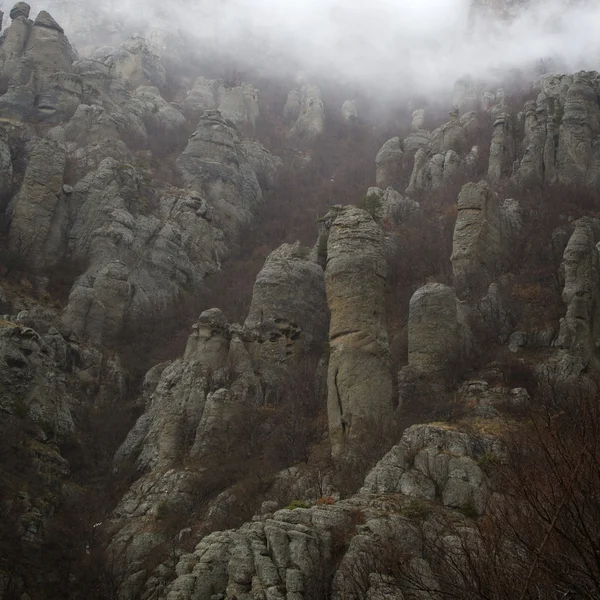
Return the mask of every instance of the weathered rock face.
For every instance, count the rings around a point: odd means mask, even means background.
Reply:
[[[385,222],[398,224],[403,222],[418,210],[420,206],[418,202],[403,196],[393,188],[389,187],[384,191],[376,187],[368,188],[366,198],[375,205],[374,216],[378,222]]]
[[[132,90],[140,86],[153,86],[163,90],[166,84],[166,72],[158,56],[149,49],[145,40],[140,37],[135,37],[122,43],[118,49],[106,48],[98,49],[93,58],[102,62],[109,67],[111,75],[120,79]]]
[[[590,361],[595,355],[600,337],[599,297],[600,293],[600,257],[596,242],[600,228],[596,219],[583,218],[576,222],[574,230],[565,250],[563,260],[564,280],[563,300],[567,308],[567,313],[561,321],[559,337],[556,344],[578,358],[583,359],[584,364]]]
[[[252,86],[247,84],[233,87],[228,87],[224,85],[220,85],[217,91],[217,97],[219,101],[218,109],[224,118],[229,120],[236,124],[241,130],[249,133],[253,132],[258,118],[260,117],[258,102],[258,90]]]
[[[48,133],[46,137],[37,143],[32,153],[23,184],[17,196],[13,199],[12,214],[12,222],[10,232],[10,247],[16,252],[20,253],[36,270],[55,265],[62,254],[65,230],[68,218],[66,200],[63,194],[63,181],[66,159],[66,150],[64,142],[64,129],[55,128]]]
[[[342,116],[344,120],[348,123],[355,123],[358,119],[359,115],[358,108],[355,101],[351,100],[346,100],[342,106]]]
[[[246,139],[242,141],[242,151],[256,174],[259,183],[262,189],[266,190],[274,186],[283,167],[283,162],[279,157],[272,155],[259,141]]]
[[[417,290],[410,300],[408,330],[408,361],[410,369],[431,378],[444,377],[456,368],[469,354],[472,344],[471,335],[467,320],[467,309],[457,298],[455,292],[451,287],[437,283],[430,283]]]
[[[464,186],[459,196],[458,203],[458,213],[453,242],[452,262],[455,284],[461,288],[476,286],[480,277],[489,280],[497,269],[502,251],[502,247],[499,199],[484,181],[477,184],[470,183]]]
[[[514,137],[510,115],[503,113],[495,120],[490,150],[490,154],[488,172],[488,177],[492,180],[497,181],[511,176],[515,157],[515,146]]]
[[[231,336],[228,323],[220,310],[215,309],[203,312],[189,339],[183,359],[178,360],[163,369],[146,411],[140,418],[115,456],[115,466],[119,466],[127,460],[134,460],[140,472],[172,466],[176,459],[185,455],[196,445],[211,442],[202,436],[196,441],[196,430],[200,425],[210,388],[209,377],[216,380],[226,377],[222,371],[228,359]]]
[[[78,280],[71,291],[67,308],[63,316],[63,326],[69,334],[74,334],[97,345],[111,346],[117,342],[125,321],[130,306],[132,295],[132,288],[129,278],[129,271],[125,265],[118,261],[112,261],[103,266],[96,272],[87,273]]]
[[[21,418],[30,417],[40,428],[41,439],[64,440],[74,432],[74,425],[70,410],[75,404],[74,398],[68,393],[66,383],[67,375],[73,368],[74,352],[54,328],[51,333],[42,336],[32,329],[5,320],[0,326],[0,384],[3,390],[0,405],[2,412],[15,415]]]
[[[384,189],[389,187],[398,188],[400,184],[399,177],[402,171],[403,157],[403,152],[400,139],[396,137],[387,141],[380,150],[376,157],[376,179],[377,187]]]
[[[267,259],[255,282],[251,306],[245,324],[245,328],[269,330],[272,337],[278,330],[284,333],[289,332],[289,340],[298,352],[302,347],[321,349],[327,337],[328,313],[323,270],[319,265],[308,258],[308,250],[297,244],[291,245],[284,245],[271,253]]]
[[[196,81],[183,102],[183,110],[190,121],[194,124],[198,122],[204,111],[217,109],[224,118],[232,122],[243,132],[252,133],[260,114],[258,103],[258,90],[252,86],[247,84],[233,85],[226,85],[220,80],[210,80],[200,76]]]
[[[305,85],[296,93],[291,93],[291,99],[289,96],[284,111],[285,118],[291,118],[297,113],[296,121],[292,127],[288,134],[288,138],[292,143],[302,147],[311,147],[324,131],[325,123],[325,113],[320,90],[317,86],[311,85]]]
[[[356,584],[360,577],[355,570],[365,552],[376,552],[377,543],[393,537],[402,546],[395,546],[399,551],[418,556],[423,545],[419,527],[403,514],[415,499],[423,503],[439,501],[447,507],[460,509],[473,506],[481,514],[489,494],[489,482],[476,461],[483,455],[501,455],[501,449],[494,439],[431,426],[415,426],[406,431],[401,442],[386,455],[367,477],[364,486],[357,495],[330,505],[317,505],[309,509],[281,510],[233,530],[213,533],[202,539],[193,552],[182,556],[177,567],[177,579],[159,596],[166,599],[209,598],[217,594],[230,594],[239,597],[258,594],[307,600],[317,598],[326,590],[335,598],[358,598]],[[381,598],[385,578],[374,569],[364,588],[369,590],[368,598]],[[351,536],[351,542],[340,564],[336,564],[333,542],[344,533]],[[422,572],[429,574],[429,589],[436,589],[437,584],[427,563],[422,561]],[[400,597],[401,590],[393,585],[393,598]],[[355,530],[357,515],[363,520],[361,526]],[[332,588],[328,589],[333,574]]]
[[[452,180],[458,175],[465,172],[474,161],[477,151],[476,147],[471,147],[469,141],[479,126],[475,113],[471,112],[464,114],[459,118],[458,111],[453,111],[449,122],[432,132],[425,144],[410,142],[414,146],[419,146],[414,156],[414,164],[406,194],[413,194],[419,191],[430,189],[437,189]]]
[[[75,95],[71,102],[67,102],[57,111],[71,115],[77,105],[77,93],[81,94],[81,89],[77,89],[77,83],[67,82],[68,77],[75,55],[62,29],[46,11],[40,12],[34,23],[28,19],[29,7],[26,3],[18,3],[11,12],[13,21],[4,34],[0,46],[0,70],[8,86],[8,91],[0,102],[0,114],[5,117],[20,119],[33,114],[46,119],[53,118],[63,96]]]
[[[361,494],[372,494],[399,493],[409,496],[429,500],[440,499],[445,506],[458,509],[470,503],[474,504],[479,514],[483,514],[490,491],[484,474],[476,461],[477,456],[485,454],[501,455],[501,445],[492,437],[473,437],[468,434],[448,428],[430,425],[412,427],[403,434],[401,443],[390,450],[366,477]]]
[[[598,99],[600,80],[597,72],[581,72],[571,76],[549,76],[542,79],[541,91],[536,102],[532,101],[527,103],[524,110],[525,132],[521,159],[514,174],[521,183],[535,182],[581,184],[596,188],[600,185],[600,103]]]
[[[256,174],[243,151],[241,141],[233,124],[222,117],[218,111],[207,111],[201,119],[197,129],[191,136],[187,147],[177,161],[187,183],[195,189],[203,193],[224,215],[224,227],[234,230],[241,224],[249,222],[253,213],[261,203],[262,195]]]
[[[392,411],[392,381],[385,319],[384,298],[386,272],[385,247],[382,231],[367,212],[354,207],[345,207],[333,211],[327,249],[327,265],[325,273],[327,296],[331,317],[329,337],[330,353],[328,376],[328,408],[329,432],[334,454],[341,454],[346,443],[358,439],[368,427],[380,425],[390,418]]]
[[[131,112],[143,121],[148,136],[160,139],[166,147],[165,153],[171,149],[175,149],[179,146],[184,147],[188,132],[188,125],[183,115],[172,105],[166,102],[160,95],[159,88],[142,86],[136,89],[133,99],[127,107]]]
[[[483,181],[477,184],[471,183],[465,185],[461,191],[458,201],[458,213],[453,242],[452,262],[455,287],[460,291],[485,289],[501,271],[515,250],[521,227],[521,215],[518,203],[513,200],[507,200],[501,204],[496,193],[492,191],[488,184]]]

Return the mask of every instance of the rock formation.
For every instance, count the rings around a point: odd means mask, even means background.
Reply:
[[[437,189],[456,178],[459,174],[466,172],[467,167],[473,163],[477,150],[470,145],[470,141],[480,127],[474,112],[469,112],[459,117],[458,111],[451,112],[451,120],[431,133],[426,143],[417,142],[419,146],[414,155],[414,165],[406,193],[410,195],[422,190]],[[416,135],[412,134],[411,139]]]
[[[388,140],[380,150],[375,159],[376,167],[376,181],[379,188],[385,189],[389,187],[398,187],[398,177],[401,171],[403,162],[402,163],[403,152],[401,145],[400,139],[398,137]]]
[[[311,147],[323,133],[325,124],[325,113],[320,90],[317,86],[308,84],[302,86],[299,90],[291,92],[284,110],[284,117],[290,120],[295,118],[295,122],[289,132],[288,137],[291,143],[295,144],[301,147]]]
[[[565,250],[563,262],[564,278],[564,288],[562,297],[567,309],[565,317],[561,319],[559,337],[556,344],[584,362],[586,366],[590,360],[594,360],[598,346],[600,320],[598,315],[600,286],[600,259],[597,244],[599,225],[595,219],[583,218],[576,222],[574,230]]]
[[[598,74],[594,72],[581,72],[571,76],[548,76],[542,79],[541,90],[537,100],[528,102],[524,110],[525,132],[522,155],[515,174],[518,181],[523,183],[538,182],[573,184],[580,183],[595,188],[599,185],[600,171],[598,153],[598,137],[600,133],[600,105],[597,99],[599,86]]]
[[[392,382],[385,320],[384,295],[386,274],[385,249],[382,231],[367,212],[353,207],[346,207],[332,212],[327,251],[327,267],[325,273],[327,297],[331,318],[329,334],[328,405],[329,432],[334,454],[341,454],[346,443],[357,440],[371,427],[380,427],[388,422],[392,412]]]
[[[468,357],[472,344],[471,334],[467,320],[468,309],[457,298],[453,289],[440,283],[431,283],[417,290],[411,298],[408,327],[408,363],[411,369],[430,376],[452,374],[457,365]]]
[[[460,290],[474,290],[489,285],[508,262],[515,249],[521,226],[521,217],[518,203],[512,200],[508,200],[501,204],[497,195],[485,181],[477,184],[473,183],[466,184],[461,191],[458,201],[458,213],[453,240],[452,263],[455,287]]]

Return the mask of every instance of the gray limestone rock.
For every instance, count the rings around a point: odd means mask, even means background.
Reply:
[[[183,148],[188,135],[188,126],[185,118],[178,109],[164,100],[161,96],[158,88],[149,86],[140,86],[136,90],[131,103],[125,108],[138,116],[143,121],[148,135],[161,141],[162,152],[168,153],[178,148]]]
[[[242,151],[255,172],[262,190],[266,190],[273,187],[276,183],[279,175],[283,168],[283,162],[279,157],[272,154],[257,140],[242,140]]]
[[[10,17],[12,20],[16,19],[23,16],[26,20],[29,17],[31,8],[30,5],[25,2],[17,2],[10,11]]]
[[[511,176],[513,165],[515,158],[515,144],[510,115],[503,113],[498,117],[494,123],[494,127],[490,149],[490,154],[488,170],[488,177],[492,180],[498,181]]]
[[[187,94],[182,104],[183,112],[191,123],[196,124],[206,109],[207,111],[218,108],[217,91],[217,81],[200,77],[195,82],[193,87]]]
[[[405,150],[410,145],[414,154],[414,164],[406,194],[413,194],[421,190],[438,189],[466,171],[473,162],[473,157],[477,152],[476,147],[470,147],[470,140],[480,127],[475,113],[470,112],[460,116],[456,109],[450,113],[451,120],[434,131],[426,139],[413,138],[421,133],[414,134],[405,140]]]
[[[353,123],[357,121],[359,116],[358,109],[355,101],[351,100],[346,100],[342,106],[342,116],[344,120],[348,123]]]
[[[28,417],[42,428],[44,439],[50,439],[54,441],[67,439],[75,430],[70,408],[76,403],[68,393],[66,385],[66,369],[62,369],[60,358],[51,346],[45,343],[39,334],[32,329],[12,322],[2,321],[0,325],[0,384],[3,390],[0,406],[2,412],[24,418]]]
[[[275,331],[279,330],[281,336],[289,337],[298,351],[312,347],[321,348],[327,336],[328,316],[327,300],[325,294],[325,280],[322,268],[308,258],[308,251],[297,243],[293,245],[285,244],[271,253],[267,258],[255,282],[251,304],[245,327],[251,329],[260,329],[268,326]]]
[[[153,86],[163,90],[166,84],[166,72],[157,55],[150,50],[145,39],[138,36],[124,42],[116,49],[109,49],[103,57],[101,52],[97,53],[97,58],[106,64],[110,69],[111,74],[123,80],[130,89],[134,89],[140,86]]]
[[[325,125],[325,114],[320,89],[314,85],[304,85],[299,91],[299,103],[298,116],[287,136],[290,142],[301,147],[311,147],[323,133]],[[284,109],[284,114],[289,115],[296,112],[294,108],[293,112],[286,103],[286,109]]]
[[[289,92],[283,111],[283,117],[286,121],[293,122],[297,120],[300,114],[301,100],[301,95],[299,90],[296,89]]]
[[[501,258],[504,250],[501,229],[500,201],[487,183],[483,181],[477,184],[473,183],[466,184],[462,189],[458,201],[458,215],[454,233],[452,258],[454,281],[458,289],[477,289],[482,283],[487,284],[491,282],[501,263]]]
[[[206,111],[200,121],[198,127],[189,140],[188,145],[176,162],[186,181],[192,188],[204,193],[209,200],[225,215],[226,227],[235,231],[239,225],[250,221],[254,212],[262,202],[262,194],[255,171],[244,153],[240,138],[233,124],[225,119],[216,111]]]
[[[5,136],[0,136],[0,210],[4,210],[6,206],[6,198],[12,187],[13,173],[12,159],[10,147]]]
[[[131,302],[132,288],[129,279],[129,271],[125,265],[119,261],[112,261],[103,266],[96,272],[88,272],[77,280],[70,294],[68,304],[62,319],[64,330],[70,334],[74,334],[97,345],[114,345],[119,338]]]
[[[341,454],[347,441],[359,439],[368,428],[380,426],[390,420],[392,412],[392,383],[389,351],[385,321],[384,294],[386,273],[385,244],[381,229],[367,212],[353,206],[333,210],[327,248],[327,267],[325,273],[327,297],[331,318],[329,337],[330,353],[328,376],[328,408],[329,432],[334,454]]]
[[[598,296],[600,292],[600,257],[596,242],[598,229],[598,221],[588,218],[582,218],[576,222],[575,228],[564,252],[563,264],[564,278],[563,300],[567,308],[566,316],[561,320],[559,336],[556,345],[567,350],[572,354],[588,361],[595,355],[600,337],[600,316],[598,312]]]
[[[234,123],[242,131],[252,134],[256,126],[256,122],[260,115],[258,100],[258,90],[251,85],[245,84],[233,87],[222,85],[217,89],[218,105],[218,110],[224,118]]]
[[[409,367],[430,377],[454,375],[464,360],[468,357],[472,347],[472,338],[468,323],[466,306],[459,301],[454,290],[448,286],[437,283],[430,283],[417,290],[410,300],[408,330]]]
[[[66,160],[66,151],[64,143],[64,129],[55,128],[36,144],[33,150],[21,189],[12,202],[12,220],[9,236],[9,243],[12,250],[20,254],[36,269],[55,265],[60,258],[62,253],[68,217],[66,204],[62,195],[63,179]]]
[[[508,199],[501,203],[497,194],[483,181],[476,184],[470,183],[463,186],[458,201],[458,214],[453,237],[453,249],[451,259],[453,267],[454,283],[459,292],[480,291],[488,286],[514,258],[521,242],[522,217],[520,205],[514,200]]]
[[[600,79],[597,72],[579,72],[574,75],[548,76],[542,79],[541,90],[537,100],[526,103],[524,111],[525,135],[520,159],[515,172],[516,180],[522,183],[542,182],[571,184],[579,183],[596,188],[600,183],[600,102],[598,98]]]
[[[376,179],[377,187],[384,189],[389,187],[398,188],[398,184],[401,183],[398,179],[402,172],[403,156],[403,152],[400,139],[396,137],[387,141],[380,150],[377,155],[375,160],[376,166]]]

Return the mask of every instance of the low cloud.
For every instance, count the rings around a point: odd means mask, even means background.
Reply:
[[[478,78],[505,70],[532,66],[539,58],[552,57],[556,67],[566,70],[597,69],[600,65],[600,3],[582,0],[506,1],[515,6],[513,16],[505,20],[479,19],[475,25],[470,20],[470,0],[250,0],[97,0],[86,5],[86,0],[77,0],[77,11],[94,10],[104,20],[124,23],[144,34],[151,27],[183,32],[201,43],[215,46],[244,62],[248,61],[276,71],[291,65],[310,74],[332,77],[388,95],[421,93],[432,94],[448,92],[456,80],[467,73]],[[66,0],[54,0],[56,12],[65,14],[67,31],[76,19]],[[35,8],[48,8],[40,2]]]

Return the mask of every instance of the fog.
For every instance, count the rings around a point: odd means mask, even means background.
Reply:
[[[48,8],[69,29],[77,26],[82,11],[93,11],[92,28],[102,21],[119,23],[143,35],[151,28],[183,33],[196,40],[199,49],[204,44],[234,57],[243,65],[249,63],[266,70],[301,69],[311,76],[336,78],[383,94],[404,92],[430,94],[449,90],[457,79],[466,74],[482,78],[507,69],[530,68],[539,58],[552,57],[554,67],[563,70],[600,69],[600,2],[564,0],[529,1],[506,20],[470,19],[470,0],[120,0],[78,0],[71,5],[71,0],[42,0],[31,4],[35,10]],[[524,0],[507,0],[505,4],[522,5]]]

